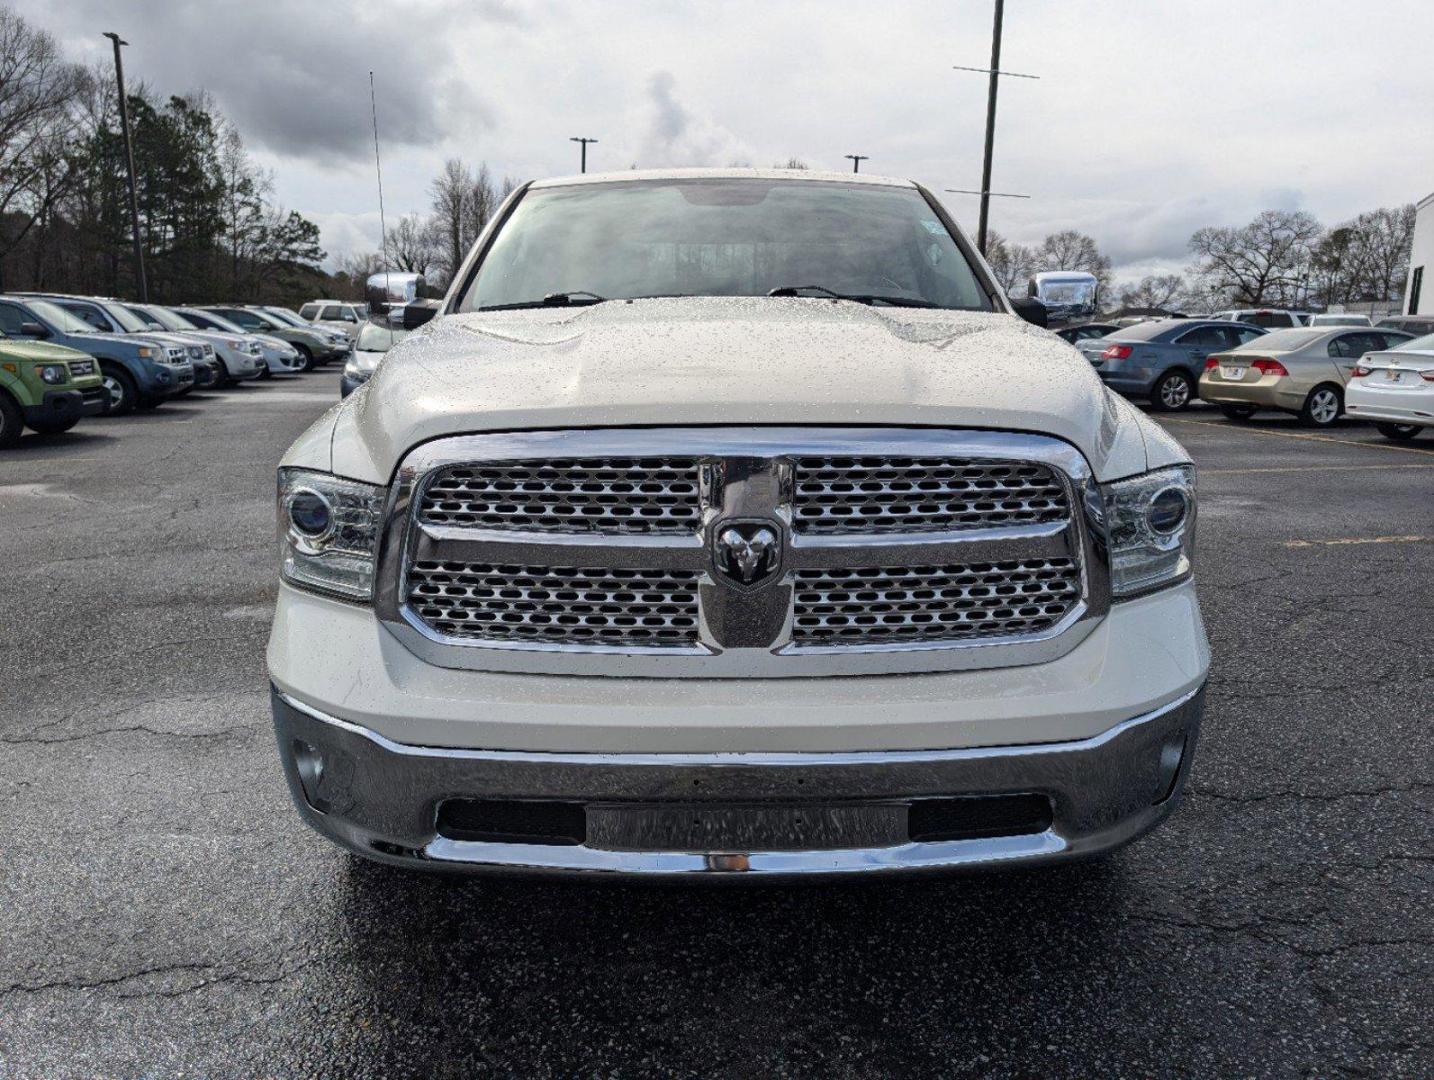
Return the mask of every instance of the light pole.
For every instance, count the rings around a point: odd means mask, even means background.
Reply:
[[[868,155],[846,154],[846,158],[853,161],[853,173],[859,173],[859,166],[861,161],[870,159]]]
[[[598,142],[597,138],[577,137],[573,137],[569,140],[581,144],[580,172],[586,173],[586,158],[587,146]]]
[[[147,283],[144,265],[138,212],[135,168],[131,134],[127,108],[121,53],[121,47],[129,44],[113,32],[106,32],[102,35],[111,39],[113,44],[122,134],[125,146],[133,243],[139,298],[141,303],[148,303]]]

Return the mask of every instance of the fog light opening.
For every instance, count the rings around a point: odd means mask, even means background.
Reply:
[[[331,802],[320,794],[325,768],[324,759],[318,748],[300,739],[294,739],[292,746],[293,757],[300,782],[306,801],[317,812],[328,814],[332,807]]]
[[[1168,739],[1161,749],[1159,759],[1159,795],[1152,805],[1158,805],[1168,800],[1174,792],[1179,777],[1187,743],[1187,737],[1183,732]]]

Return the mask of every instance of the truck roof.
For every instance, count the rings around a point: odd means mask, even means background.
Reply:
[[[913,188],[916,184],[908,179],[868,174],[858,174],[842,171],[824,171],[797,169],[728,167],[730,168],[690,168],[634,170],[582,174],[548,178],[532,182],[532,188],[631,181],[689,179],[723,179],[802,180]]]

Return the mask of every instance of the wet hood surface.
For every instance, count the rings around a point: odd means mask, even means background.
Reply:
[[[339,412],[333,436],[333,468],[341,474],[385,483],[408,448],[451,434],[567,427],[739,424],[925,425],[1033,432],[1057,436],[1081,448],[1099,475],[1143,469],[1145,457],[1138,424],[1121,424],[1123,403],[1107,394],[1085,358],[1056,336],[1006,314],[887,308],[806,298],[684,298],[596,304],[588,307],[466,314],[443,317],[393,347],[367,387]]]

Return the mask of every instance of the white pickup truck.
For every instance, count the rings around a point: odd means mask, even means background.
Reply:
[[[282,577],[268,655],[278,746],[294,801],[306,823],[360,855],[409,866],[668,875],[782,875],[899,872],[1050,861],[1108,850],[1150,829],[1176,806],[1195,749],[1209,654],[1192,580],[1196,488],[1189,456],[1158,426],[1103,386],[1085,358],[1056,336],[1020,320],[972,246],[931,193],[910,182],[869,176],[732,169],[592,175],[532,183],[514,192],[476,244],[431,322],[390,349],[369,382],[313,425],[284,456],[277,485]]]

